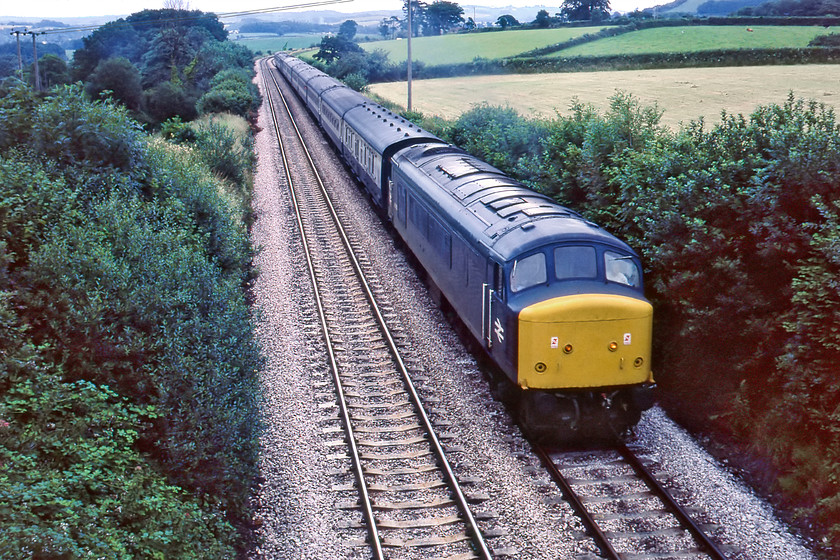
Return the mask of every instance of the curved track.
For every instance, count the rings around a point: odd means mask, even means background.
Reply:
[[[344,230],[339,212],[334,208],[311,155],[307,151],[278,79],[279,74],[264,62],[262,73],[283,160],[283,165],[306,255],[309,274],[316,296],[319,322],[326,346],[349,458],[368,535],[367,541],[375,558],[448,558],[454,560],[493,557],[444,452],[444,448],[421,403],[397,343],[386,322],[387,311],[382,310],[366,277],[366,259],[356,256],[357,242]]]

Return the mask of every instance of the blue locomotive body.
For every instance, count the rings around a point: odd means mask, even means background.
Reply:
[[[652,405],[653,378],[650,363],[652,336],[652,308],[644,297],[640,259],[629,246],[571,210],[507,177],[501,171],[453,146],[316,71],[292,57],[277,54],[275,62],[319,122],[378,208],[388,219],[471,334],[508,380],[520,388],[527,422],[549,430],[576,432],[587,412],[607,409],[610,423],[625,427],[635,424],[642,410]]]

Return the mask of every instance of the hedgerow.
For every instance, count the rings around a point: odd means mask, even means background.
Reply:
[[[247,299],[252,255],[240,205],[231,203],[223,187],[194,151],[147,139],[123,109],[112,102],[86,102],[78,85],[58,90],[41,100],[21,90],[0,98],[0,114],[13,116],[31,110],[34,118],[18,120],[0,139],[0,314],[4,334],[0,349],[0,553],[21,550],[25,557],[98,558],[231,558],[247,544],[248,498],[256,471],[258,421],[256,371],[260,365]]]
[[[801,524],[823,539],[825,557],[833,557],[840,546],[840,388],[835,368],[840,358],[840,192],[840,128],[832,111],[821,104],[790,98],[780,104],[760,107],[750,116],[724,115],[721,123],[710,128],[699,120],[674,133],[659,124],[660,109],[642,106],[627,94],[617,94],[605,115],[577,102],[567,114],[541,123],[522,122],[496,108],[477,107],[443,129],[507,171],[578,210],[641,250],[646,267],[646,290],[655,307],[655,368],[665,406],[694,429],[711,430],[724,442],[734,438],[764,469],[753,476],[800,517]]]

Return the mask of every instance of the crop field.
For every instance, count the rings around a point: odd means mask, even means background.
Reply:
[[[728,26],[686,26],[680,27],[645,29],[576,46],[548,55],[556,57],[597,56],[627,54],[640,54],[674,52],[692,52],[723,49],[736,49],[806,47],[815,36],[838,32],[838,28],[826,28],[815,26],[756,26],[752,27]]]
[[[307,35],[260,36],[254,37],[250,37],[244,36],[237,39],[233,39],[235,42],[246,46],[255,52],[275,52],[290,49],[300,49],[319,44],[321,39],[321,34],[309,34]]]
[[[470,62],[477,57],[488,59],[495,59],[513,56],[538,48],[566,41],[585,34],[598,32],[603,27],[581,27],[538,30],[506,31],[463,34],[452,34],[435,37],[420,37],[412,39],[412,58],[428,65],[463,63]],[[388,55],[390,61],[397,63],[405,61],[407,57],[407,48],[405,39],[362,43],[362,47],[369,52],[378,49],[385,51]]]
[[[575,98],[586,104],[592,104],[602,112],[608,108],[610,97],[620,90],[631,94],[645,105],[655,105],[664,110],[662,124],[677,129],[680,123],[703,117],[707,123],[719,122],[721,111],[748,116],[758,105],[784,102],[791,90],[795,96],[820,101],[840,110],[840,65],[802,65],[798,66],[779,66],[673,69],[656,70],[483,76],[424,80],[415,81],[412,88],[413,108],[425,114],[454,118],[474,105],[484,102],[494,105],[509,106],[526,116],[551,116],[558,112],[566,115]],[[406,104],[406,83],[401,82],[370,85],[371,92],[402,106]]]

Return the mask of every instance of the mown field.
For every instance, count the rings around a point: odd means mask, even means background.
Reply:
[[[669,27],[641,30],[576,46],[556,52],[549,56],[562,57],[642,54],[666,52],[692,52],[723,49],[736,49],[806,47],[815,36],[838,32],[838,28],[826,28],[814,26],[757,26],[753,27],[727,26],[686,26],[684,27]]]
[[[791,91],[798,97],[818,100],[840,110],[840,65],[808,65],[717,68],[675,69],[635,71],[538,74],[465,77],[414,81],[413,89],[413,108],[425,114],[454,118],[476,104],[486,102],[492,105],[509,106],[526,116],[533,115],[551,116],[556,112],[566,113],[575,98],[604,110],[617,90],[630,93],[647,105],[657,104],[664,112],[662,123],[676,129],[680,123],[703,117],[709,122],[718,122],[721,112],[750,114],[757,105],[783,102]],[[407,84],[400,82],[370,85],[371,92],[397,104],[405,106]]]
[[[495,59],[513,56],[538,48],[567,41],[585,34],[598,32],[603,27],[583,27],[579,28],[568,28],[442,35],[438,37],[419,37],[412,40],[412,59],[428,65],[449,64],[470,62],[477,57]],[[390,60],[397,63],[405,61],[407,57],[406,40],[390,40],[365,43],[360,45],[369,52],[379,49],[387,52]]]

